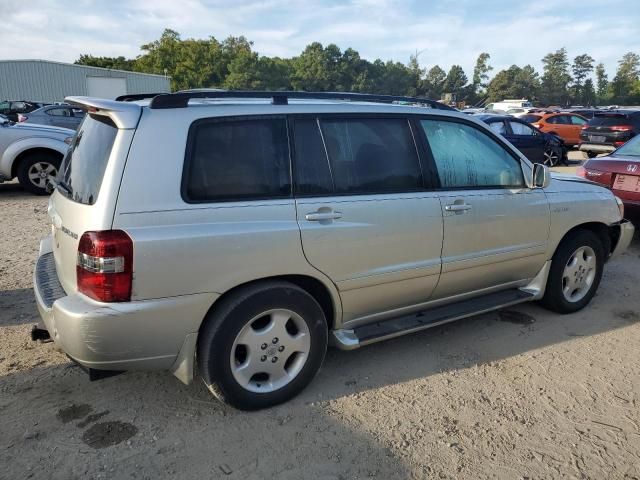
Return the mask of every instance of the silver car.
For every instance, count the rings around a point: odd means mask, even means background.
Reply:
[[[79,125],[82,121],[85,115],[85,110],[76,107],[61,105],[48,105],[31,112],[18,115],[18,121],[26,123],[39,124],[54,126],[76,130]]]
[[[14,123],[5,118],[0,118],[0,183],[17,177],[21,185],[30,192],[37,194],[46,194],[48,185],[57,176],[58,170],[75,132],[69,129],[35,124],[31,125]]]
[[[66,99],[90,112],[74,138],[50,202],[51,234],[42,241],[34,277],[36,300],[43,322],[34,328],[33,338],[50,338],[94,378],[126,370],[167,370],[187,384],[198,374],[214,394],[240,409],[259,409],[283,402],[300,392],[320,369],[328,344],[348,350],[502,307],[535,300],[557,313],[571,313],[586,307],[598,288],[606,261],[628,248],[635,228],[623,218],[623,205],[608,189],[572,176],[552,176],[545,165],[532,165],[519,151],[477,119],[420,99],[409,105],[396,105],[394,97],[301,93],[212,92],[200,91],[158,95],[150,101],[121,102],[79,97]]]

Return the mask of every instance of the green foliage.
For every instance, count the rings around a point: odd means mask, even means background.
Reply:
[[[570,95],[568,90],[568,86],[572,79],[569,73],[569,62],[567,56],[567,52],[565,48],[561,48],[555,52],[547,54],[542,60],[544,70],[541,83],[540,100],[548,105],[565,105],[569,103]]]
[[[440,99],[446,94],[452,94],[456,100],[472,104],[485,100],[493,102],[508,98],[527,98],[547,105],[576,103],[587,104],[640,104],[640,56],[633,52],[626,53],[620,61],[615,77],[609,82],[602,62],[594,66],[595,60],[587,54],[578,55],[569,63],[566,49],[562,48],[545,56],[542,60],[544,68],[542,77],[529,65],[522,67],[515,65],[500,71],[489,81],[489,74],[493,69],[489,64],[490,54],[481,52],[476,60],[471,83],[460,65],[453,65],[447,74],[438,64],[427,69],[420,65],[415,55],[411,57],[408,64],[378,59],[371,61],[361,58],[358,52],[350,47],[343,51],[334,44],[311,43],[297,57],[285,58],[261,56],[253,48],[253,43],[244,37],[229,37],[221,42],[212,36],[207,39],[182,39],[179,33],[166,28],[160,38],[141,46],[141,55],[134,59],[120,57],[98,57],[82,53],[75,64],[166,75],[171,76],[171,90],[214,87],[233,89],[245,89],[329,91],[346,91],[417,96]]]
[[[499,71],[487,86],[487,102],[494,102],[509,98],[526,98],[533,101],[538,99],[540,88],[540,82],[538,74],[532,66],[528,65],[522,68],[513,65],[507,69]]]
[[[113,69],[132,71],[134,67],[135,60],[126,59],[124,56],[114,57],[97,57],[83,53],[74,63],[80,65],[90,66]]]

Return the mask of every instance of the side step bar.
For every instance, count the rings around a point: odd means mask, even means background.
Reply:
[[[333,332],[334,343],[338,348],[347,350],[422,330],[467,317],[532,300],[535,295],[518,289],[511,289],[477,297],[452,304],[436,307],[409,315],[389,319],[357,327],[353,329],[338,329]]]

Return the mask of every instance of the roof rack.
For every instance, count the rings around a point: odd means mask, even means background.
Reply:
[[[138,94],[129,94],[123,95],[116,97],[116,101],[128,102],[141,100],[150,99],[162,94],[164,93],[142,93]]]
[[[271,99],[271,103],[275,105],[287,105],[289,99],[340,100],[379,103],[405,103],[427,105],[434,109],[449,110],[455,109],[437,101],[424,98],[412,97],[343,92],[317,92],[295,91],[238,91],[204,90],[200,89],[191,91],[185,91],[169,94],[161,94],[154,96],[149,105],[152,109],[186,108],[189,100],[195,98],[213,99],[220,98],[238,98]]]

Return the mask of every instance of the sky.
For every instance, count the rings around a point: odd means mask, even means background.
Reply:
[[[122,56],[133,58],[140,54],[139,46],[157,39],[165,28],[175,29],[184,38],[206,38],[213,36],[220,40],[230,35],[247,37],[260,55],[291,57],[299,54],[310,42],[335,43],[343,50],[351,46],[364,58],[408,62],[410,55],[419,52],[418,60],[423,68],[439,64],[446,70],[453,64],[461,64],[470,78],[478,53],[489,52],[494,73],[513,64],[521,65],[530,64],[540,71],[543,55],[566,46],[570,59],[585,52],[604,64],[611,78],[622,55],[630,50],[640,54],[640,0],[308,0],[0,0],[0,60],[28,58],[72,62],[83,53],[99,56]]]

